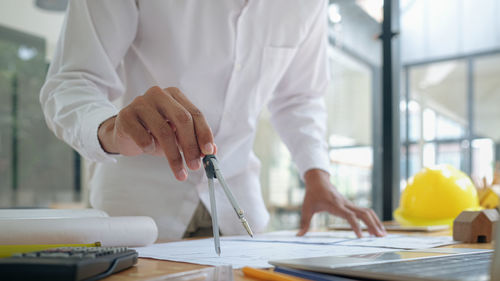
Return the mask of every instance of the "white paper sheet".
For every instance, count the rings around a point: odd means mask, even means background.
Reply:
[[[309,232],[304,236],[300,237],[296,236],[296,232],[292,231],[278,231],[274,232],[254,235],[253,238],[247,235],[237,236],[229,236],[221,237],[221,239],[229,241],[238,241],[261,242],[289,243],[306,244],[335,244],[341,242],[350,240],[356,238],[352,231],[347,232]]]
[[[140,257],[152,258],[166,260],[217,266],[222,265],[231,265],[235,268],[240,268],[245,266],[249,266],[263,268],[272,266],[267,262],[271,260],[325,256],[338,256],[354,254],[365,254],[392,251],[392,249],[382,248],[328,245],[292,243],[259,242],[241,241],[221,240],[221,254],[220,258],[215,252],[212,238],[196,240],[156,244],[147,247],[135,248],[139,253]]]
[[[379,238],[373,237],[358,239],[354,239],[340,242],[338,245],[351,246],[374,247],[380,247],[396,249],[425,249],[448,245],[454,244],[458,243],[449,236],[420,236],[398,235],[388,235],[388,236]]]
[[[401,235],[391,235],[381,238],[370,237],[365,233],[365,238],[357,239],[351,231],[317,232],[309,232],[305,237],[296,237],[294,231],[282,231],[257,235],[253,238],[246,236],[235,236],[221,237],[221,249],[222,253],[220,257],[215,253],[213,239],[205,239],[157,244],[136,249],[141,257],[218,266],[219,265],[231,265],[236,268],[240,268],[244,266],[263,267],[270,267],[267,261],[272,260],[326,256],[340,256],[356,254],[364,254],[385,252],[400,249],[424,249],[456,243],[449,237],[442,237],[436,236],[432,237]]]
[[[358,239],[352,231],[311,232],[302,237],[295,236],[296,232],[292,231],[280,231],[264,234],[258,234],[253,238],[246,236],[233,236],[223,237],[224,240],[237,241],[267,242],[284,243],[321,244],[368,247],[379,247],[397,249],[423,249],[449,245],[457,243],[449,236],[416,236],[408,235],[390,234],[384,237],[374,237],[363,231],[363,238]]]

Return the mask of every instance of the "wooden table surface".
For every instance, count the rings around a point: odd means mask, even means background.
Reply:
[[[104,279],[106,281],[116,281],[120,280],[127,281],[132,281],[147,280],[156,277],[168,274],[186,271],[203,268],[208,266],[194,264],[168,261],[143,258],[139,258],[138,265]],[[451,235],[451,230],[446,230],[444,231],[440,231],[427,233],[419,232],[401,232],[391,231],[388,233],[397,234],[423,235],[425,236],[440,236]],[[443,246],[447,248],[468,248],[489,249],[493,248],[491,243],[471,244],[457,244],[447,246]],[[256,279],[245,277],[241,271],[242,270],[234,270],[234,281],[245,281],[256,280]]]

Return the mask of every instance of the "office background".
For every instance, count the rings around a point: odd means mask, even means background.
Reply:
[[[358,205],[372,207],[385,219],[389,219],[408,178],[425,166],[436,164],[450,164],[468,173],[474,181],[491,180],[495,163],[500,161],[500,23],[500,2],[493,0],[391,0],[384,6],[383,0],[330,0],[328,11],[329,31],[329,56],[331,81],[326,97],[328,112],[328,140],[331,163],[332,181],[343,194]],[[65,0],[6,0],[0,2],[0,208],[15,207],[86,207],[88,186],[85,181],[85,161],[47,129],[38,100],[39,90],[44,80],[64,18]],[[272,215],[270,229],[290,229],[298,225],[304,188],[287,150],[269,123],[269,114],[264,109],[259,122],[255,150],[262,162],[261,180],[265,202]],[[313,224],[317,226],[327,225],[338,220],[325,214],[315,216]]]

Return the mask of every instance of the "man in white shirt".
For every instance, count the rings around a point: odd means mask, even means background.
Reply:
[[[359,237],[361,233],[357,220],[363,220],[371,233],[381,237],[386,232],[373,210],[357,207],[340,195],[330,183],[328,171],[329,163],[325,138],[325,111],[322,97],[327,85],[327,41],[326,2],[321,0],[224,0],[215,1],[192,0],[170,1],[108,0],[72,0],[69,6],[60,39],[40,99],[48,125],[57,135],[93,163],[89,168],[91,205],[114,215],[146,215],[155,218],[161,238],[181,238],[209,205],[207,182],[200,160],[201,155],[215,153],[217,143],[217,156],[226,179],[255,232],[265,230],[269,217],[262,199],[258,177],[260,165],[252,150],[257,118],[264,105],[268,104],[272,123],[289,149],[306,185],[306,193],[303,204],[300,236],[307,232],[312,215],[317,212],[326,211],[347,219]],[[220,231],[225,235],[245,233],[221,189],[216,187]]]

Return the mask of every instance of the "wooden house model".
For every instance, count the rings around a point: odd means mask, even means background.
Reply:
[[[469,243],[488,243],[492,241],[494,233],[493,234],[495,224],[500,218],[499,212],[495,209],[487,209],[479,211],[464,211],[454,220],[453,229],[453,240]]]

